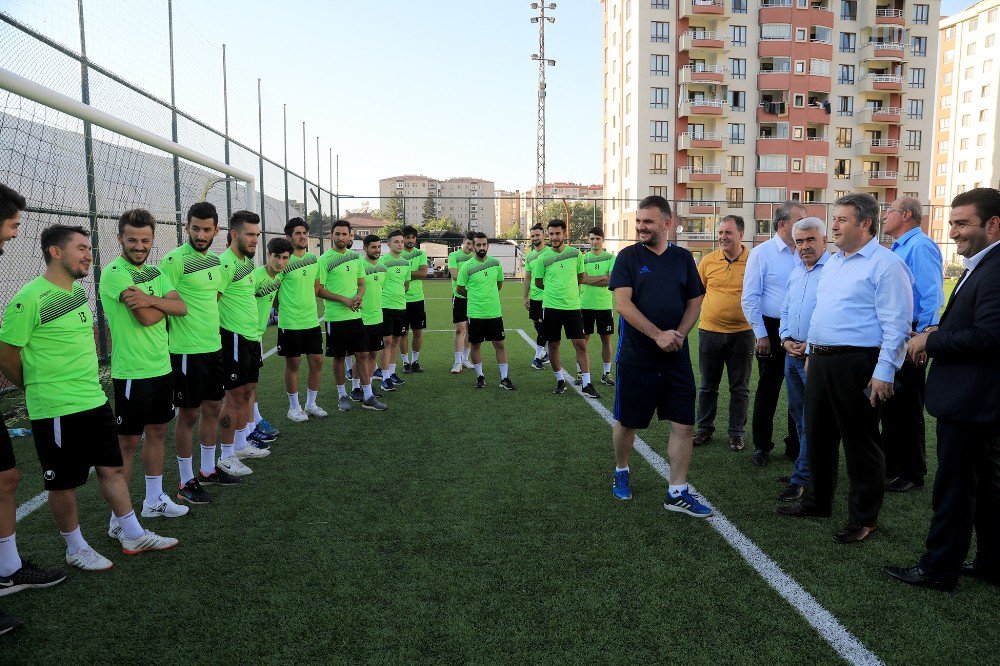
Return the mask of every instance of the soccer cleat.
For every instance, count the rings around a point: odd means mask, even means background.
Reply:
[[[0,611],[0,636],[24,624],[19,619],[12,615]]]
[[[193,478],[185,484],[179,487],[176,498],[193,505],[202,505],[211,503],[212,499],[210,494],[203,488],[197,478]]]
[[[550,356],[548,352],[546,352],[541,359],[542,364],[550,364]]]
[[[242,483],[242,479],[227,472],[217,467],[211,474],[207,475],[199,471],[198,478],[199,483],[203,485],[238,485]]]
[[[288,419],[294,422],[303,422],[308,421],[308,415],[301,409],[289,409],[287,416]]]
[[[474,369],[474,364],[468,358],[464,358],[462,362],[463,367],[467,369]]]
[[[630,486],[630,474],[629,470],[624,470],[620,471],[616,471],[614,475],[613,489],[613,493],[616,498],[620,500],[630,500],[632,497]]]
[[[381,368],[376,368],[373,373],[372,376],[373,379],[377,379],[382,380],[383,378],[383,374]]]
[[[248,445],[251,444],[257,448],[261,450],[270,450],[270,443],[275,440],[265,440],[260,438],[258,433],[255,432],[250,434],[247,438]]]
[[[423,368],[419,364],[419,362],[415,361],[410,364],[410,371],[413,373],[420,373],[424,372]]]
[[[255,459],[259,459],[267,457],[271,454],[271,450],[264,448],[260,448],[252,443],[248,442],[247,446],[240,450],[234,452],[234,457],[238,460]]]
[[[405,381],[400,378],[396,373],[393,373],[390,377],[392,381],[396,384],[400,385],[405,384]]]
[[[381,402],[374,396],[364,400],[362,407],[366,409],[377,411],[382,411],[387,410],[387,406]]]
[[[402,367],[402,372],[405,374],[410,374],[411,372],[411,364],[409,363],[404,363]]]
[[[686,486],[684,490],[680,491],[677,497],[671,497],[668,490],[664,503],[664,508],[670,511],[680,512],[698,518],[706,518],[712,515],[712,510],[697,499],[690,491],[689,487]]]
[[[259,430],[263,432],[267,437],[271,437],[275,438],[280,435],[280,431],[276,428],[271,425],[266,419],[261,419],[256,426],[255,430]]]
[[[154,504],[150,505],[144,499],[141,514],[142,518],[155,518],[159,517],[174,518],[186,515],[189,511],[189,507],[184,506],[174,503],[166,493],[161,493]]]
[[[596,390],[592,383],[590,383],[583,387],[581,390],[584,395],[588,397],[596,399],[600,398],[600,394]]]
[[[393,382],[391,378],[387,378],[382,381],[381,387],[383,391],[391,392],[396,390],[396,386],[394,382]]]
[[[43,570],[27,560],[22,559],[22,567],[8,576],[0,576],[0,597],[28,589],[40,589],[54,586],[66,579],[66,573],[60,569]]]
[[[563,394],[566,390],[566,384],[565,380],[559,379],[553,392],[555,394]]]
[[[307,414],[320,418],[328,416],[328,413],[323,409],[314,403],[312,404],[307,404],[304,410]]]
[[[452,367],[450,372],[453,374],[460,374],[461,371],[463,367],[461,362],[456,362]]]
[[[536,370],[540,370],[544,369],[544,364],[540,358],[534,358],[531,364],[531,367]]]
[[[578,386],[582,386],[583,385],[582,376],[578,374],[574,381],[574,385]]]
[[[337,406],[339,411],[346,412],[351,411],[352,407],[351,400],[347,395],[343,395],[338,398]]]
[[[476,378],[475,388],[479,389],[480,388],[486,388],[486,381],[484,376],[481,375]]]
[[[353,380],[353,369],[347,369],[346,372],[346,379],[349,380]]]
[[[515,387],[512,382],[509,378],[504,378],[499,382],[499,387],[506,390],[515,390]]]
[[[123,533],[120,539],[123,553],[127,555],[135,555],[149,551],[160,551],[172,549],[177,546],[179,542],[176,538],[164,537],[158,535],[146,529],[143,535],[135,539],[127,539]]]
[[[611,374],[612,373],[603,373],[600,380],[603,385],[610,386],[615,386],[615,381]]]
[[[234,455],[220,459],[217,465],[217,471],[220,470],[235,477],[241,477],[250,475],[254,472]]]
[[[350,400],[354,402],[363,402],[364,399],[363,394],[363,390],[360,388],[352,389],[349,395]]]
[[[88,547],[79,549],[71,555],[67,550],[66,561],[68,565],[87,571],[105,571],[112,568],[113,564],[110,560]]]

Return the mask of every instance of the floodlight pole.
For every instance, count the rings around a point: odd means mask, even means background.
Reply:
[[[546,66],[555,66],[555,60],[545,58],[545,22],[554,23],[556,18],[545,15],[546,10],[553,10],[557,7],[555,3],[533,2],[530,7],[539,11],[538,16],[531,17],[531,22],[539,25],[539,53],[531,55],[531,59],[539,63],[536,144],[536,182],[535,191],[536,203],[535,208],[537,217],[538,206],[537,202],[540,197],[544,203],[546,182],[546,113],[545,109],[546,93],[545,70]]]

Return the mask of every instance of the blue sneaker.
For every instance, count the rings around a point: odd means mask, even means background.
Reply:
[[[382,390],[387,391],[392,391],[396,390],[396,386],[394,381],[390,378],[384,378],[381,383]]]
[[[532,362],[533,369],[540,370],[544,369],[544,364],[540,358],[535,358]]]
[[[247,442],[257,447],[258,449],[265,450],[270,447],[270,442],[274,441],[273,439],[269,440],[264,438],[261,432],[255,431],[247,437]]]
[[[248,439],[252,438],[256,441],[267,442],[274,442],[277,438],[276,436],[270,435],[259,427],[258,426],[251,434],[247,436]]]
[[[540,361],[544,364],[550,364],[550,357],[548,352],[546,352]]]
[[[401,385],[405,383],[396,373],[393,373],[390,377],[394,384]]]
[[[670,511],[680,512],[698,518],[706,518],[712,515],[712,510],[701,502],[690,492],[690,488],[687,486],[675,497],[671,497],[668,490],[664,503],[664,508]]]
[[[347,369],[346,372],[346,379],[349,380],[353,380],[353,369]]]
[[[621,471],[616,471],[614,475],[613,492],[614,496],[620,500],[630,500],[632,497],[630,486],[630,474],[629,470],[623,470]]]
[[[376,368],[373,373],[372,376],[373,379],[377,379],[382,380],[383,378],[381,368]]]
[[[257,425],[257,430],[259,430],[267,436],[276,438],[280,433],[280,431],[269,423],[266,419],[262,419]]]

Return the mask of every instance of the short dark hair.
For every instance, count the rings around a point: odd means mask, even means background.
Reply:
[[[977,214],[981,221],[981,225],[985,226],[987,220],[995,216],[1000,216],[1000,190],[993,188],[980,187],[968,190],[956,196],[951,203],[952,208],[968,205],[974,206]]]
[[[403,234],[402,230],[400,229],[393,229],[388,233],[387,240],[391,240],[393,237],[398,236],[402,236]]]
[[[725,215],[720,222],[724,222],[727,220],[732,220],[740,233],[744,233],[745,229],[745,222],[743,217],[738,215],[733,214],[731,215]]]
[[[86,237],[90,237],[90,232],[82,226],[74,226],[55,224],[46,228],[41,232],[40,239],[42,252],[46,264],[50,264],[52,257],[48,250],[53,246],[61,248],[65,247],[70,237],[74,234],[80,234]]]
[[[379,236],[375,234],[369,234],[364,237],[363,243],[365,247],[366,246],[374,242],[382,242]]]
[[[213,204],[202,201],[194,204],[190,206],[187,212],[187,222],[190,223],[193,218],[206,219],[212,219],[216,226],[218,226],[219,220],[218,212]]]
[[[118,219],[118,232],[119,236],[123,234],[125,225],[135,228],[150,228],[155,235],[155,228],[156,222],[154,217],[148,210],[140,208],[136,208],[124,212]]]
[[[300,217],[296,217],[288,220],[283,229],[285,236],[291,236],[295,229],[299,227],[304,227],[308,231],[309,227],[305,220]]]
[[[474,235],[474,239],[484,239],[482,238],[488,239],[488,235],[483,232],[475,232]]]
[[[418,236],[418,231],[413,225],[407,225],[402,228],[402,234],[405,236]]]
[[[664,197],[657,195],[651,195],[642,199],[639,203],[638,209],[657,208],[664,215],[667,217],[671,217],[671,211],[669,203]]]
[[[334,221],[331,228],[331,231],[337,228],[346,226],[349,231],[353,231],[352,224],[347,220],[343,219],[339,219]]]
[[[467,231],[464,235],[464,239],[472,241],[475,237],[475,232],[471,231]]]
[[[531,227],[529,231],[534,231],[536,230],[540,231],[544,231],[544,227],[540,223],[536,223]]]
[[[13,218],[18,211],[23,211],[26,207],[26,201],[24,197],[14,190],[6,185],[0,184],[0,222]]]
[[[780,222],[790,221],[792,212],[796,208],[801,208],[802,210],[806,210],[805,206],[799,201],[791,200],[787,200],[774,210],[774,218],[772,224],[773,233],[777,231],[778,226]]]
[[[558,219],[552,219],[547,223],[547,228],[553,228],[551,227],[562,228],[565,232],[566,228],[566,224],[565,221]]]
[[[260,224],[260,219],[259,215],[251,211],[245,210],[240,210],[233,213],[229,223],[229,231],[237,231],[241,229],[244,224]]]
[[[291,254],[294,250],[290,240],[284,237],[276,237],[269,240],[266,247],[268,254],[281,254],[286,253]]]
[[[603,228],[596,226],[588,230],[588,235],[594,235],[598,236],[603,239],[605,236]]]
[[[869,232],[871,236],[876,236],[878,224],[880,207],[874,196],[865,192],[853,192],[838,198],[833,203],[834,207],[841,206],[851,206],[854,210],[858,224],[860,225],[861,221],[867,219],[871,221]]]

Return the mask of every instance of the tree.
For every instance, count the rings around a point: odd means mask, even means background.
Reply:
[[[510,227],[502,232],[499,237],[501,239],[518,239],[522,237],[521,231],[518,225],[511,225]]]
[[[425,225],[436,218],[436,205],[434,199],[429,192],[424,203],[424,207],[422,215],[422,220]]]
[[[432,231],[459,233],[463,231],[455,219],[449,216],[439,218],[435,218],[425,222],[421,231],[434,232]]]
[[[389,198],[384,209],[377,211],[376,216],[386,221],[388,226],[395,224],[401,225],[404,217],[404,201],[401,195],[396,194]]]
[[[324,235],[331,226],[333,222],[329,216],[321,215],[316,209],[308,213],[306,220],[309,227],[309,231],[310,235],[315,237]]]
[[[594,202],[582,202],[578,201],[569,204],[570,211],[569,238],[571,242],[586,241],[589,229],[595,226],[603,226],[603,216],[601,208]],[[542,208],[540,220],[543,225],[547,225],[549,220],[556,219],[565,221],[565,205],[561,202],[552,202]]]

